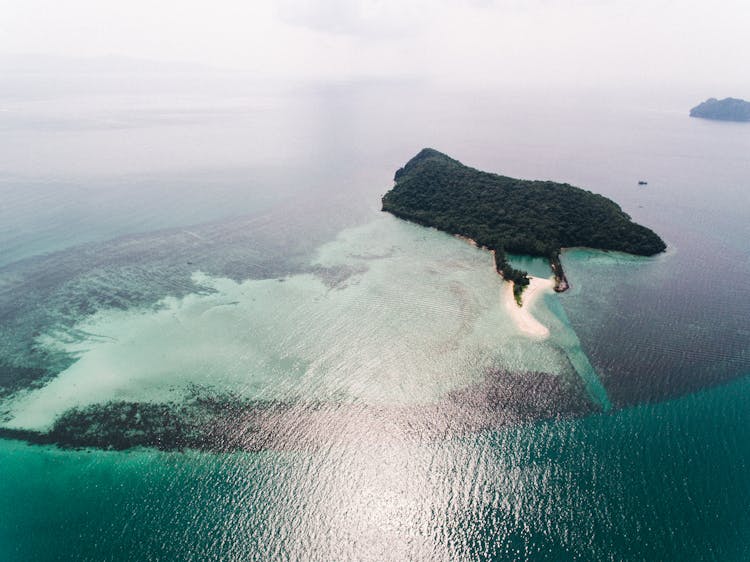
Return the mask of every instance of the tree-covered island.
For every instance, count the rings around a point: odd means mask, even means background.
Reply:
[[[506,259],[506,252],[548,257],[555,278],[555,290],[564,291],[568,286],[559,257],[562,247],[586,247],[649,256],[665,251],[666,246],[660,237],[651,230],[634,222],[616,203],[605,197],[570,185],[546,181],[520,180],[474,169],[433,149],[425,148],[395,173],[395,186],[382,197],[382,209],[400,218],[474,240],[479,245],[493,251],[497,270],[505,279],[514,283],[514,293],[519,304],[523,290],[529,283],[527,272],[514,269]]]
[[[720,100],[714,98],[710,98],[690,110],[690,116],[707,119],[726,121],[734,121],[745,122],[750,121],[750,102],[741,99],[733,98],[727,98]]]

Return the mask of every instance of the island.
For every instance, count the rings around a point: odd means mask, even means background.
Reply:
[[[720,100],[714,98],[710,98],[690,110],[690,116],[695,117],[714,120],[731,121],[746,122],[750,121],[750,102],[741,99],[733,98],[727,98]]]
[[[570,185],[548,181],[520,180],[474,169],[434,149],[425,148],[395,173],[395,186],[382,197],[382,209],[400,218],[469,239],[477,245],[494,251],[495,267],[504,279],[513,283],[513,292],[520,307],[522,292],[530,283],[527,272],[513,268],[507,259],[507,252],[545,257],[549,260],[555,280],[554,289],[559,292],[568,289],[568,283],[559,257],[562,247],[583,247],[624,252],[650,257],[667,249],[664,241],[649,228],[636,224],[616,203],[605,197]]]

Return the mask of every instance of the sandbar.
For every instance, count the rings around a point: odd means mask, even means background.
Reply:
[[[550,293],[554,291],[555,281],[551,278],[547,279],[538,277],[529,276],[530,283],[523,292],[522,297],[522,306],[518,305],[514,297],[513,290],[513,282],[507,282],[502,284],[501,295],[506,308],[514,322],[521,332],[532,337],[543,339],[549,337],[549,329],[540,322],[531,314],[530,310],[536,300],[544,293]]]

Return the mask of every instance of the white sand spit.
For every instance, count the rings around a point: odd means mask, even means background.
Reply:
[[[529,276],[530,282],[529,286],[525,289],[522,295],[522,306],[518,306],[513,294],[513,282],[504,283],[502,289],[502,298],[507,309],[511,317],[516,325],[523,333],[532,337],[543,339],[549,337],[549,329],[540,322],[531,314],[531,310],[536,300],[544,293],[551,293],[554,289],[554,280]]]

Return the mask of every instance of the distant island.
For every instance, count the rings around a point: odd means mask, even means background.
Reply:
[[[530,283],[527,272],[515,269],[507,261],[505,252],[547,257],[555,277],[555,291],[565,291],[568,285],[559,257],[561,248],[579,246],[649,256],[665,251],[666,245],[652,230],[633,222],[616,203],[605,197],[570,185],[547,181],[520,180],[474,169],[433,149],[425,148],[395,173],[395,186],[382,197],[382,209],[400,218],[467,238],[494,252],[496,269],[507,280],[513,282],[513,292],[520,305],[522,291]]]
[[[690,110],[690,116],[695,117],[716,120],[745,122],[750,121],[750,102],[741,99],[733,98],[727,98],[720,100],[714,98],[710,98]]]

